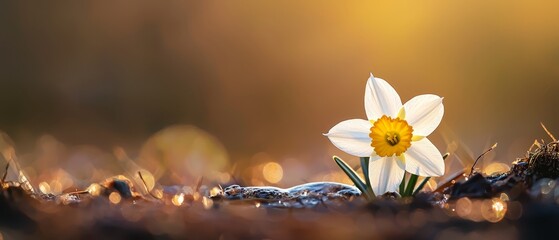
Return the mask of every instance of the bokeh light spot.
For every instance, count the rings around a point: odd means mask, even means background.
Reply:
[[[210,196],[216,196],[220,194],[222,190],[220,188],[216,187],[215,187],[211,189],[210,192]]]
[[[492,174],[508,172],[510,169],[509,165],[508,165],[504,163],[496,162],[494,162],[490,164],[483,169],[483,172],[488,175],[492,175]]]
[[[99,196],[101,192],[101,186],[99,184],[95,183],[94,183],[90,185],[87,189],[88,192],[93,196]]]
[[[120,203],[121,199],[121,197],[119,193],[117,192],[112,192],[109,196],[109,201],[114,204],[116,204]]]
[[[46,182],[42,182],[40,183],[39,184],[39,189],[41,193],[46,194],[51,193],[51,189],[49,184]]]
[[[177,206],[181,206],[183,204],[184,200],[184,194],[182,193],[178,194],[177,194],[173,196],[172,201],[173,205]]]
[[[506,213],[507,209],[507,203],[503,201],[499,198],[494,198],[492,199],[484,200],[481,206],[481,213],[484,219],[490,222],[494,222],[495,223],[501,221],[504,217]]]
[[[213,200],[209,198],[204,196],[202,199],[202,203],[205,209],[210,209],[213,205]]]
[[[472,203],[470,199],[465,197],[457,200],[456,205],[456,214],[461,217],[463,218],[467,218],[470,214],[472,211]]]
[[[270,182],[271,183],[277,183],[281,181],[283,177],[283,169],[280,164],[279,164],[275,162],[269,162],[264,165],[263,170],[263,175],[266,181]]]

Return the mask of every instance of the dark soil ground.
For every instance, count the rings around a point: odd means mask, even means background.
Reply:
[[[201,190],[193,194],[152,196],[139,196],[125,179],[115,178],[98,184],[100,190],[94,192],[90,189],[56,196],[38,194],[29,191],[25,184],[3,181],[0,196],[0,239],[474,239],[559,239],[559,184],[556,180],[559,176],[558,141],[547,144],[540,143],[525,157],[514,162],[509,172],[486,176],[477,173],[469,174],[450,183],[445,188],[432,192],[421,193],[414,198],[398,199],[388,195],[367,203],[362,196],[338,189],[326,193],[297,195],[297,197],[282,195],[248,195],[229,198],[224,195],[224,191],[216,192]]]

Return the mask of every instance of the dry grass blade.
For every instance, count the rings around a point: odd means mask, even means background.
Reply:
[[[534,148],[537,149],[541,148],[543,146],[538,142],[537,138],[535,141],[534,139],[534,142],[530,147],[528,150],[528,152],[532,152]]]
[[[195,192],[198,192],[202,185],[204,179],[203,175],[202,177],[200,177],[197,183],[196,187]]]
[[[9,165],[10,167],[9,161],[6,165],[5,170],[3,176],[1,180],[1,183],[4,183],[8,173]]]
[[[150,191],[146,182],[141,172],[142,171],[138,171],[139,178],[140,178],[146,191],[147,193],[148,191],[148,194],[156,199],[160,199],[160,198],[156,196]]]
[[[479,156],[478,157],[474,162],[474,163],[471,168],[471,170],[469,176],[473,175],[474,169],[479,160],[485,155],[496,148],[498,144],[499,143],[495,143],[492,147],[488,149]]]
[[[554,136],[546,127],[541,121],[540,123],[541,125],[544,130],[549,136],[553,141],[553,142],[557,142],[557,140]]]

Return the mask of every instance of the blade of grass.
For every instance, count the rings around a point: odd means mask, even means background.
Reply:
[[[488,149],[479,156],[478,157],[474,162],[471,168],[470,173],[468,176],[470,177],[474,172],[475,168],[476,165],[481,158],[488,153],[493,150],[497,147],[498,143],[495,143],[492,147]]]
[[[403,197],[406,196],[412,196],[412,194],[418,179],[418,175],[412,174],[411,174],[405,191]]]
[[[401,196],[403,196],[405,189],[405,183],[406,177],[406,173],[404,173],[403,178],[399,187],[399,192]]]
[[[557,142],[557,140],[554,136],[546,127],[541,121],[540,123],[541,125],[544,130],[553,141],[553,142]]]
[[[369,162],[369,158],[367,157],[360,157],[361,168],[364,174],[366,186],[369,188],[370,188],[370,181],[368,177],[367,176],[369,175],[368,168]]]
[[[148,187],[148,186],[140,170],[139,172],[138,170],[137,174],[138,174],[141,181],[142,182],[147,193],[154,198],[159,200],[162,199],[158,197],[153,194]]]
[[[370,196],[368,191],[367,190],[367,186],[354,170],[344,161],[340,158],[336,156],[332,157],[337,164],[346,174],[359,190],[369,199],[374,196]]]
[[[9,165],[9,161],[6,165],[4,173],[2,178],[0,182],[0,183],[4,183],[8,173]]]
[[[418,193],[419,193],[420,190],[423,189],[426,184],[430,179],[432,177],[427,177],[423,179],[423,180],[413,193],[412,196],[414,196]]]
[[[362,170],[364,174],[366,186],[368,193],[371,196],[375,196],[374,192],[372,190],[369,177],[369,169],[368,169],[370,158],[368,157],[360,157],[361,165]]]

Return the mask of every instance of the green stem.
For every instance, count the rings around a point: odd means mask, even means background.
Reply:
[[[408,182],[407,187],[403,196],[412,196],[412,194],[418,179],[418,175],[413,174],[412,173]]]
[[[430,179],[432,177],[427,177],[423,179],[423,180],[413,193],[412,195],[415,196],[418,192],[419,194],[419,191],[423,189],[426,184]]]
[[[332,157],[337,164],[346,174],[359,190],[365,195],[368,200],[370,200],[374,198],[374,194],[373,196],[370,195],[366,185],[363,181],[353,169],[344,161],[340,158],[336,156]]]
[[[375,195],[372,189],[369,176],[369,164],[370,158],[368,157],[360,157],[361,167],[364,174],[366,186],[368,193],[369,196],[373,196],[374,197]]]
[[[404,172],[403,178],[399,187],[399,192],[401,196],[403,196],[405,189],[405,183],[406,177],[406,173]]]

